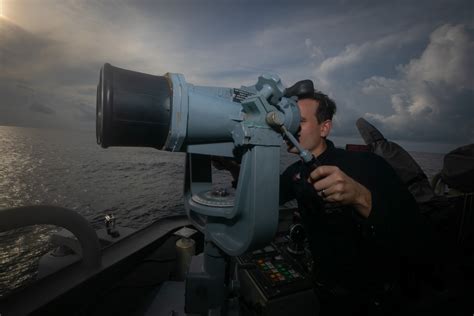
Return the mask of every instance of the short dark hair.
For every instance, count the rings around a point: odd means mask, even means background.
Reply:
[[[317,112],[315,114],[319,124],[327,120],[332,120],[333,116],[336,111],[336,103],[325,94],[315,89],[312,80],[308,79],[297,81],[292,87],[285,89],[284,97],[292,97],[296,96],[299,100],[304,99],[312,99],[317,100],[319,104]]]
[[[319,124],[327,120],[332,120],[333,116],[336,112],[336,103],[330,98],[325,94],[321,92],[315,90],[313,99],[315,99],[319,104],[318,108],[315,114]]]

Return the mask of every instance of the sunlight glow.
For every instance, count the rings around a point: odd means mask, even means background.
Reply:
[[[3,4],[2,0],[0,0],[0,17],[3,17]]]

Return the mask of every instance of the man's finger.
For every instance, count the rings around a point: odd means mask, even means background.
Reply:
[[[320,166],[318,167],[310,173],[309,177],[312,182],[316,181],[319,179],[327,176],[338,170],[339,170],[339,168],[335,166]]]
[[[344,200],[345,199],[345,195],[343,193],[339,192],[331,192],[327,190],[324,190],[325,194],[325,197],[323,197],[324,200],[328,202],[336,202],[346,204]]]
[[[328,189],[336,183],[336,176],[333,172],[333,174],[329,174],[329,175],[313,183],[313,185],[316,190],[316,191],[320,191],[324,189]]]

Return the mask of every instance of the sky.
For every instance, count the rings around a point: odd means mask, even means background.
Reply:
[[[345,1],[265,1],[102,0],[0,0],[3,15],[0,19],[0,125],[9,125],[86,130],[94,130],[96,88],[100,67],[106,62],[122,68],[159,75],[169,72],[183,74],[187,82],[199,85],[234,87],[253,85],[261,73],[278,73],[286,87],[301,79],[312,79],[317,87],[336,101],[338,108],[331,137],[356,143],[363,143],[355,126],[356,118],[363,117],[378,128],[386,137],[413,151],[446,152],[462,145],[474,142],[474,5],[472,1]]]

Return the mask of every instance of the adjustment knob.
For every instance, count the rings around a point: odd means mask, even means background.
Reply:
[[[287,248],[288,251],[293,254],[304,254],[304,243],[306,239],[306,234],[304,229],[302,225],[298,223],[290,226],[289,235],[290,242]]]

